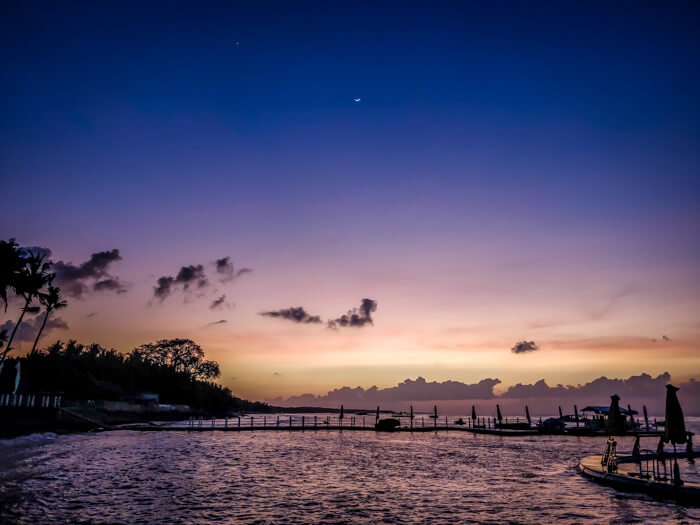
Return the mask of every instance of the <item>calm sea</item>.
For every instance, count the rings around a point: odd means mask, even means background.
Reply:
[[[700,521],[700,510],[631,494],[623,494],[587,481],[574,470],[581,456],[602,453],[604,438],[532,437],[507,438],[458,432],[422,433],[388,433],[312,430],[301,432],[140,432],[124,431],[56,436],[49,434],[34,435],[0,442],[0,523],[52,524],[215,523],[694,523]],[[699,480],[697,465],[681,460],[684,475]],[[631,450],[632,439],[622,438],[621,450]],[[691,417],[690,427],[697,431],[700,420]]]

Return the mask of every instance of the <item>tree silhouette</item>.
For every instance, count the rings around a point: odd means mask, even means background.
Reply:
[[[4,311],[7,312],[8,302],[8,290],[15,290],[15,284],[24,264],[20,248],[13,237],[7,241],[0,240],[0,299],[4,304]]]
[[[27,370],[28,374],[21,387],[27,393],[38,391],[62,392],[67,400],[96,400],[135,401],[142,392],[154,392],[159,394],[161,402],[188,405],[194,409],[223,415],[235,410],[270,411],[270,407],[264,403],[245,401],[233,395],[230,389],[209,381],[194,379],[190,373],[180,367],[180,371],[176,371],[166,359],[162,365],[144,358],[138,349],[126,354],[94,344],[84,345],[70,339],[67,343],[59,341],[22,358],[22,370]],[[217,363],[202,360],[193,370],[197,374],[217,375],[219,371]],[[188,340],[173,340],[187,343],[184,347],[198,346]],[[3,378],[6,382],[12,379],[6,373]]]
[[[54,310],[58,310],[67,306],[67,301],[63,300],[60,294],[60,288],[49,285],[47,293],[39,293],[38,297],[40,302],[44,307],[46,311],[42,324],[36,336],[31,352],[31,354],[35,353],[36,347],[50,315]]]
[[[211,361],[204,361],[204,352],[200,346],[188,339],[166,339],[143,345],[134,349],[131,358],[169,368],[176,372],[185,374],[194,380],[204,380],[213,379],[221,375],[218,363]]]
[[[29,251],[24,254],[20,249],[20,256],[23,263],[20,270],[15,274],[8,284],[8,288],[12,288],[16,295],[22,298],[24,302],[19,319],[15,325],[0,359],[0,362],[4,362],[8,353],[12,349],[11,345],[18,328],[21,324],[25,313],[37,313],[39,309],[31,306],[31,302],[38,297],[44,287],[53,280],[54,274],[49,273],[51,262],[45,262],[45,255],[41,254],[35,254]]]

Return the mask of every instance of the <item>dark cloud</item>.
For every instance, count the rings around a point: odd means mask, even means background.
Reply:
[[[162,301],[166,299],[174,289],[180,289],[186,293],[190,293],[194,289],[198,290],[205,288],[208,284],[203,265],[194,265],[182,266],[175,277],[169,276],[164,276],[159,278],[154,289],[154,293],[155,297]]]
[[[371,299],[365,299],[362,299],[360,307],[350,310],[345,314],[333,320],[328,321],[328,328],[347,327],[364,327],[366,324],[373,325],[371,314],[377,310],[377,302]]]
[[[522,341],[515,344],[511,349],[512,352],[517,354],[535,351],[539,349],[538,345],[533,341]]]
[[[16,333],[14,342],[33,342],[43,322],[43,315],[42,315],[22,321]],[[65,320],[59,317],[50,317],[46,324],[42,334],[42,339],[50,332],[54,330],[67,330],[69,327]],[[9,335],[13,329],[15,325],[14,321],[8,320],[0,326],[0,331],[7,330]]]
[[[154,288],[154,296],[162,301],[170,295],[172,286],[174,282],[174,278],[169,276],[163,276],[158,279],[155,287]]]
[[[181,284],[185,290],[189,290],[191,286],[196,286],[198,289],[207,286],[208,282],[204,272],[203,266],[201,265],[190,265],[181,267],[175,279],[175,284]]]
[[[56,274],[55,283],[61,289],[63,293],[69,296],[80,298],[90,291],[104,291],[122,293],[127,291],[126,286],[116,277],[110,274],[109,267],[114,263],[122,259],[117,248],[107,251],[93,253],[89,260],[77,266],[61,261],[52,264],[52,271]]]
[[[97,316],[97,312],[92,312],[88,314],[84,317],[89,318],[91,318],[95,316],[96,314]]]
[[[209,323],[208,322],[206,326],[211,326],[223,324],[226,324],[228,321],[224,319],[216,321],[214,321]]]
[[[215,267],[221,281],[226,282],[232,280],[234,277],[234,266],[229,257],[224,257],[215,261]]]
[[[212,310],[221,310],[225,308],[231,308],[232,305],[226,301],[226,296],[227,295],[223,294],[212,302],[210,306],[211,311]]]
[[[668,342],[672,340],[666,335],[662,335],[662,340],[666,342]]]
[[[274,371],[273,376],[279,376],[282,375],[278,372],[275,372]]]
[[[290,308],[273,311],[268,311],[260,313],[260,315],[269,317],[286,319],[297,323],[308,324],[314,324],[321,323],[320,316],[313,316],[306,312],[303,307],[292,307]]]
[[[221,282],[228,282],[246,273],[252,272],[252,269],[246,268],[242,268],[236,271],[230,257],[227,256],[215,261],[215,269]]]
[[[116,278],[110,278],[95,282],[93,288],[96,291],[101,291],[114,292],[119,294],[124,293],[127,291],[126,287]]]

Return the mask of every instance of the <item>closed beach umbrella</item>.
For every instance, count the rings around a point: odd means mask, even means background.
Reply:
[[[619,401],[620,397],[616,395],[611,395],[611,402],[608,416],[607,425],[607,430],[611,432],[621,432],[624,428],[624,423],[620,412]]]
[[[500,423],[502,420],[502,416],[499,404],[496,405],[497,413],[497,418]]]
[[[475,412],[475,407],[473,404],[472,409],[472,414],[471,416],[472,420],[476,420],[477,419],[476,410]]]
[[[433,418],[437,420],[438,416],[437,406],[435,404],[434,409],[434,413]]]
[[[576,423],[577,422],[579,421],[579,416],[578,412],[577,405],[574,405],[574,410]]]
[[[530,423],[531,425],[531,419],[528,406],[526,404],[525,408],[526,416],[529,425]]]
[[[560,419],[563,418],[563,414],[562,411],[561,406],[558,407],[559,415]]]
[[[683,413],[677,395],[679,388],[669,384],[670,385],[666,385],[667,391],[666,402],[664,442],[671,442],[674,447],[674,455],[673,484],[680,485],[683,483],[681,479],[679,467],[675,456],[676,448],[676,444],[681,444],[686,442],[688,438],[685,426]]]
[[[380,415],[380,408],[378,405],[376,413],[376,419],[378,422]]]
[[[643,405],[643,411],[645,423],[645,425],[648,429],[649,425],[648,416],[646,405]]]
[[[340,420],[344,419],[344,407],[345,406],[341,405],[339,417]]]
[[[686,442],[687,438],[687,434],[685,426],[683,413],[676,393],[680,389],[672,385],[666,385],[667,391],[666,401],[665,422],[664,442],[670,442],[674,444],[682,444]]]
[[[14,389],[13,394],[16,394],[19,386],[20,380],[20,367],[21,361],[18,359],[16,366],[16,370],[15,385]]]

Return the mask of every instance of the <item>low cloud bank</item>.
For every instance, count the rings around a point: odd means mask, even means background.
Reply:
[[[341,404],[356,407],[369,407],[376,405],[400,403],[410,401],[468,399],[490,399],[494,397],[493,387],[501,382],[497,379],[484,379],[474,384],[467,384],[459,381],[427,382],[423,377],[419,377],[415,380],[407,379],[394,387],[380,389],[375,386],[368,389],[344,387],[330,391],[325,395],[319,396],[308,394],[291,397],[285,400],[278,398],[269,401],[274,404],[281,404],[288,406],[314,405],[319,406],[334,406]]]
[[[622,407],[628,404],[641,412],[642,405],[647,405],[650,415],[663,416],[665,397],[665,385],[671,383],[671,375],[666,372],[655,377],[645,373],[624,379],[612,379],[601,377],[581,385],[571,386],[558,385],[551,387],[543,380],[530,384],[515,384],[498,397],[492,389],[502,381],[489,378],[470,384],[457,381],[429,382],[420,376],[416,380],[407,379],[394,387],[380,389],[375,386],[368,389],[346,386],[330,391],[324,395],[305,394],[284,399],[280,397],[266,400],[272,404],[283,406],[304,406],[337,407],[342,403],[348,408],[372,409],[378,405],[384,409],[405,410],[412,404],[416,410],[431,410],[434,403],[447,413],[470,414],[471,405],[476,405],[479,416],[492,415],[498,402],[507,415],[524,416],[524,405],[528,405],[533,415],[556,415],[558,405],[562,406],[565,413],[572,413],[574,404],[580,409],[587,405],[608,405],[612,394],[620,395]],[[687,415],[700,415],[700,382],[691,379],[686,382],[673,383],[680,387],[679,398]]]

